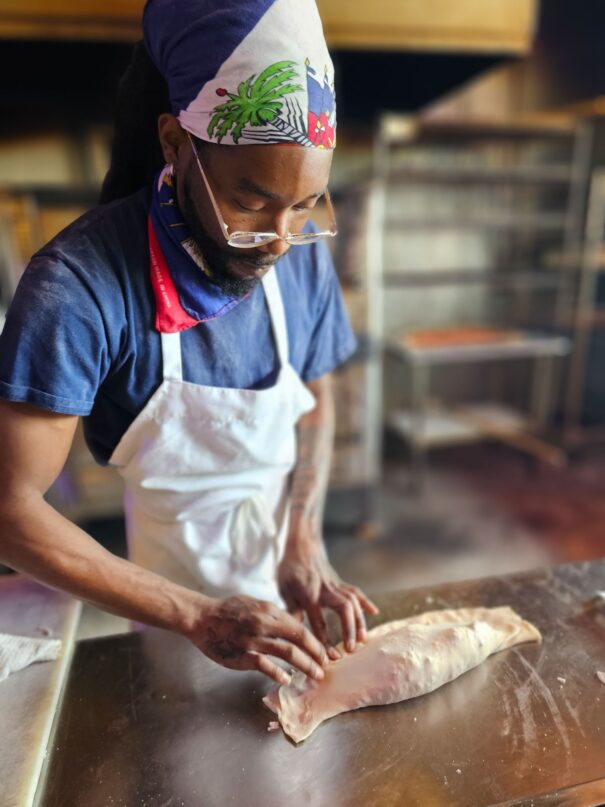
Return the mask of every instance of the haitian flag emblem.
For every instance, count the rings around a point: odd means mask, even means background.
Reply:
[[[258,75],[254,74],[239,84],[236,92],[231,92],[222,87],[217,88],[216,94],[220,97],[229,99],[214,108],[207,132],[209,139],[216,139],[218,143],[228,134],[237,145],[241,138],[262,142],[281,142],[330,149],[335,147],[335,103],[334,92],[328,81],[328,71],[325,67],[322,83],[317,80],[316,73],[307,58],[305,62],[306,74],[304,85],[300,81],[295,62],[287,60],[271,64]],[[306,118],[297,94],[306,90],[307,99],[307,113]],[[255,133],[254,127],[261,130]]]

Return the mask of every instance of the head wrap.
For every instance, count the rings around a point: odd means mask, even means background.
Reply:
[[[173,112],[184,129],[206,141],[227,144],[287,143],[319,148],[333,148],[335,144],[335,108],[333,70],[315,0],[147,0],[143,19],[144,39],[151,57],[167,83]]]

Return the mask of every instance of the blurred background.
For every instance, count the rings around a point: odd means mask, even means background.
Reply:
[[[360,347],[353,359],[336,373],[337,433],[326,520],[328,551],[341,574],[372,592],[508,572],[551,563],[596,558],[605,552],[605,57],[605,3],[587,0],[529,0],[317,0],[336,68],[339,127],[331,187],[340,226],[333,257]],[[20,275],[32,253],[80,214],[95,205],[109,163],[116,88],[139,36],[143,0],[0,0],[0,326]],[[48,495],[54,504],[115,552],[125,553],[119,476],[94,464],[79,434],[64,472]]]

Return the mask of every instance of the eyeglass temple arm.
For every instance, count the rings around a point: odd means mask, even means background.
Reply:
[[[328,213],[330,220],[330,228],[329,232],[333,235],[337,235],[337,225],[335,213],[331,199],[331,197],[328,189],[326,188],[325,192],[326,204],[328,209]]]
[[[227,241],[229,240],[229,233],[228,226],[224,220],[217,203],[210,185],[200,161],[192,139],[188,131],[186,133],[191,145],[194,156],[197,163],[207,191],[210,200],[219,222],[224,236]]]

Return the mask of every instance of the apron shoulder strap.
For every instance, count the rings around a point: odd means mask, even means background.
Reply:
[[[162,360],[163,364],[163,379],[181,382],[183,379],[180,335],[177,331],[176,333],[161,333]]]
[[[276,268],[272,267],[263,278],[262,282],[271,318],[273,332],[276,343],[280,364],[283,367],[289,363],[289,347],[285,311],[277,277]]]

